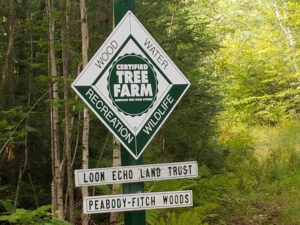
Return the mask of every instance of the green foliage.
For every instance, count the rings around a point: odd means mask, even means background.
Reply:
[[[298,224],[300,219],[299,214],[295,212],[299,205],[300,190],[299,181],[300,171],[299,156],[299,134],[300,124],[298,120],[292,122],[286,121],[275,127],[260,127],[253,128],[240,125],[236,127],[233,126],[223,130],[227,133],[221,136],[223,141],[228,145],[229,151],[227,158],[227,174],[217,176],[224,181],[219,183],[223,187],[219,190],[223,193],[221,198],[218,197],[220,192],[214,192],[213,195],[217,197],[209,200],[221,199],[217,202],[223,207],[219,208],[221,214],[226,215],[230,212],[231,216],[225,216],[219,220],[228,223],[281,224]],[[215,190],[217,186],[214,182],[213,185],[202,189],[210,189]],[[202,196],[202,199],[210,199],[206,196]]]
[[[177,214],[179,213],[168,213],[166,217],[166,218],[161,217],[158,223],[155,224],[157,225],[184,225],[188,224],[193,225],[205,225],[208,223],[202,223],[199,217],[199,215],[197,211],[195,210],[191,211],[188,211],[183,213]]]
[[[147,210],[146,213],[146,224],[150,225],[154,225],[157,224],[159,216],[159,214],[160,210]]]
[[[300,132],[299,117],[300,104],[299,73],[300,3],[296,0],[242,0],[236,1],[214,0],[205,1],[201,0],[186,1],[165,0],[155,1],[137,0],[136,5],[136,15],[170,57],[191,82],[190,88],[144,153],[144,164],[196,160],[199,164],[199,178],[145,183],[147,192],[162,191],[193,190],[194,207],[146,211],[149,225],[162,224],[279,224],[288,225],[299,224],[300,172],[299,136]],[[58,75],[54,77],[49,74],[48,53],[49,48],[47,19],[44,1],[23,1],[17,0],[16,25],[12,65],[12,70],[0,99],[0,142],[1,146],[12,136],[6,148],[0,155],[0,181],[1,223],[28,224],[67,224],[50,216],[48,205],[33,211],[35,200],[42,206],[50,203],[49,187],[52,181],[51,168],[51,140],[50,105],[59,107],[59,121],[60,149],[64,149],[64,111],[65,103],[70,106],[72,119],[71,137],[72,151],[78,147],[73,169],[81,168],[81,148],[82,110],[86,105],[76,98],[71,90],[69,99],[64,101],[61,51],[64,46],[69,50],[68,82],[72,82],[81,69],[81,36],[79,4],[71,0],[71,8],[68,12],[71,18],[70,23],[69,43],[63,46],[61,40],[61,29],[62,23],[59,8],[62,1],[54,1],[55,10],[53,16],[56,22],[55,49]],[[110,0],[87,1],[89,34],[89,57],[94,54],[112,30],[112,5]],[[89,167],[109,167],[112,163],[112,137],[105,142],[108,131],[91,112],[89,147]],[[9,1],[0,1],[0,53],[6,53],[7,49]],[[29,152],[28,166],[22,181],[18,205],[21,209],[14,210],[10,199],[14,199],[20,166],[24,160],[25,142]],[[31,106],[45,93],[49,91],[49,84],[57,80],[60,100],[43,99],[30,115],[26,114]],[[95,223],[108,223],[109,215],[91,216]],[[111,194],[111,186],[98,186],[95,190],[101,194]],[[79,192],[75,191],[76,206],[81,205]],[[3,65],[6,54],[0,54],[0,64]],[[76,213],[81,213],[79,206]]]
[[[10,200],[0,200],[0,201],[2,204],[5,210],[10,213],[13,213],[14,209],[13,205]]]
[[[219,205],[213,203],[209,203],[202,206],[195,207],[191,209],[175,209],[171,211],[165,210],[155,210],[147,211],[146,214],[146,223],[150,225],[184,225],[188,224],[203,225],[207,225],[208,223],[202,221],[219,216],[216,214],[212,213],[218,206]]]
[[[13,210],[13,206],[7,202],[2,201],[4,207],[10,209],[9,214],[7,215],[1,215],[0,217],[0,221],[6,221],[13,224],[20,225],[69,225],[69,223],[65,221],[59,220],[58,218],[52,217],[51,213],[48,212],[51,207],[52,206],[43,206],[38,208],[38,209],[30,211],[31,210],[19,209]]]
[[[286,121],[274,127],[265,126],[251,127],[241,124],[224,126],[220,135],[220,140],[227,149],[225,165],[222,171],[217,173],[205,166],[199,167],[199,177],[194,179],[177,180],[156,182],[151,184],[146,184],[147,191],[183,190],[188,189],[193,190],[193,196],[194,208],[178,208],[178,209],[154,211],[150,214],[149,224],[180,224],[182,219],[188,221],[186,224],[281,224],[298,224],[300,219],[299,215],[300,195],[300,162],[299,143],[300,125],[299,120],[291,122]],[[193,218],[192,222],[186,218]]]
[[[204,163],[212,167],[220,167],[223,163],[219,156],[222,152],[217,149],[212,140],[215,133],[216,124],[214,118],[221,108],[219,90],[219,78],[211,75],[213,74],[213,66],[209,58],[213,51],[217,49],[215,34],[209,31],[208,26],[208,22],[202,18],[195,20],[194,15],[191,11],[196,10],[199,2],[189,1],[165,1],[145,2],[137,2],[137,12],[140,10],[141,14],[137,13],[138,17],[153,36],[180,69],[191,82],[191,86],[179,104],[156,136],[149,148],[152,153],[145,152],[145,162],[155,162],[158,157],[163,161],[199,160],[200,163]],[[212,158],[218,159],[212,162]]]
[[[158,224],[156,225],[169,224],[207,224],[202,221],[212,219],[217,217],[216,210],[219,206],[218,204],[210,201],[204,202],[199,201],[200,197],[199,196],[203,191],[207,192],[210,188],[204,188],[201,186],[202,182],[206,184],[205,177],[210,176],[210,172],[208,168],[204,166],[199,168],[199,177],[196,179],[188,179],[174,180],[154,182],[146,186],[147,192],[173,191],[180,190],[188,190],[192,189],[193,193],[194,203],[197,206],[193,208],[180,208],[169,210],[168,209],[162,210],[154,210],[147,213],[147,223],[151,225]],[[207,193],[207,195],[211,196],[211,193]]]
[[[215,72],[224,77],[223,88],[226,105],[225,118],[230,118],[234,121],[241,121],[251,124],[274,124],[278,122],[283,118],[292,119],[299,113],[299,81],[296,80],[299,78],[299,48],[295,45],[291,45],[292,41],[297,42],[297,38],[299,31],[294,25],[290,25],[289,20],[294,21],[299,19],[293,12],[295,8],[299,7],[299,4],[290,2],[286,5],[281,5],[280,0],[276,8],[273,1],[266,1],[262,2],[244,0],[233,2],[217,1],[221,15],[217,22],[213,27],[219,34],[222,47],[216,55],[215,61],[216,65]],[[290,36],[283,30],[285,29],[290,29]],[[276,9],[281,17],[276,16]]]
[[[9,143],[10,144],[19,143],[25,135],[25,131],[33,131],[31,128],[33,127],[26,127],[22,124],[19,123],[27,116],[25,112],[26,108],[22,106],[18,106],[5,111],[0,112],[1,117],[0,124],[0,143],[3,144],[11,135],[11,139]]]
[[[101,193],[101,195],[111,195],[112,194],[112,190],[107,186],[103,185],[98,185],[100,186],[96,186],[97,190],[99,190]]]

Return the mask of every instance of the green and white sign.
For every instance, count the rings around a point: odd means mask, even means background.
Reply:
[[[146,147],[189,87],[190,83],[133,14],[129,11],[107,39],[73,83],[72,87],[95,114],[119,140],[135,159],[139,158]]]
[[[136,116],[141,115],[148,111],[152,106],[156,98],[157,90],[157,81],[155,72],[152,66],[147,59],[137,55],[131,54],[120,57],[113,65],[109,74],[108,81],[108,85],[110,97],[117,109],[127,115]]]

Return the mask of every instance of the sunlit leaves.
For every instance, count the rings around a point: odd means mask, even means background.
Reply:
[[[288,36],[283,32],[281,24],[288,26],[290,20],[297,21],[295,11],[296,10],[289,8],[296,3],[291,3],[286,6],[280,5],[283,21],[277,21],[274,9],[274,5],[272,1],[260,1],[256,2],[242,1],[219,1],[219,5],[224,11],[224,17],[215,24],[214,28],[220,35],[220,39],[222,47],[218,53],[215,62],[217,74],[224,77],[224,91],[227,97],[226,100],[227,109],[233,115],[232,119],[237,120],[247,121],[251,123],[276,123],[280,118],[294,116],[298,112],[296,108],[298,100],[295,97],[300,93],[297,89],[297,65],[300,61],[289,41]],[[290,29],[296,38],[298,31],[291,26]],[[288,90],[289,95],[281,96]]]

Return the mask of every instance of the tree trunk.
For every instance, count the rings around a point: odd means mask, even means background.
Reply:
[[[82,54],[83,68],[87,65],[88,61],[89,36],[88,35],[87,13],[85,2],[85,0],[80,0],[81,25],[82,39]],[[83,116],[83,124],[82,145],[82,168],[87,170],[88,166],[88,160],[89,154],[88,149],[89,127],[89,115],[88,111],[85,107],[84,109]],[[89,215],[85,214],[82,214],[82,225],[88,225],[89,223]],[[89,195],[88,191],[88,187],[82,187],[81,189],[82,193],[82,197],[85,197]]]
[[[114,137],[113,138],[113,167],[120,166],[121,166],[121,160],[120,145],[119,141]],[[110,225],[116,225],[120,223],[121,219],[121,213],[117,212],[112,212],[110,215]],[[113,184],[112,187],[112,194],[119,194],[120,192],[120,184]]]
[[[63,191],[62,182],[62,174],[63,168],[61,168],[61,160],[59,144],[59,124],[58,107],[54,105],[51,105],[52,111],[53,139],[53,143],[54,161],[55,167],[54,171],[55,173],[53,179],[55,179],[56,189],[56,194],[58,214],[58,218],[64,219]],[[52,99],[56,101],[60,100],[59,99],[58,90],[57,74],[56,63],[54,42],[55,22],[52,13],[54,6],[54,2],[51,0],[47,0],[48,27],[49,43],[49,48],[50,70],[50,74],[53,78],[51,87],[52,91]]]
[[[9,0],[9,10],[8,21],[9,25],[8,30],[7,48],[3,66],[2,71],[1,81],[0,88],[0,96],[3,98],[4,91],[6,84],[6,82],[9,76],[12,76],[13,70],[13,52],[14,42],[16,23],[16,22],[15,1],[16,0]],[[3,102],[4,102],[2,98],[0,101],[0,113],[3,108]]]
[[[69,43],[69,26],[70,18],[69,20],[70,1],[66,0],[66,2],[63,2],[61,6],[61,19],[62,23],[61,28],[61,38],[63,47],[62,50],[62,61],[63,69],[64,91],[64,96],[65,104],[64,102],[65,112],[65,132],[64,130],[65,136],[65,150],[67,169],[67,178],[68,182],[67,186],[67,190],[69,202],[69,212],[70,220],[69,220],[71,224],[75,224],[74,203],[73,179],[72,159],[71,150],[71,139],[70,128],[71,130],[70,121],[70,110],[69,105],[67,102],[70,94],[68,78],[69,68],[69,55],[66,47]]]
[[[28,132],[29,131],[25,130],[24,150],[24,161],[20,163],[19,175],[18,179],[16,192],[14,204],[14,210],[16,210],[18,204],[20,189],[21,191],[21,186],[24,174],[25,173],[27,169],[28,159]],[[29,75],[28,94],[27,106],[30,107],[31,103],[32,80],[32,68],[30,68]],[[30,23],[30,61],[32,64],[33,56],[33,48],[32,31],[32,27]],[[28,118],[26,118],[25,123],[26,128],[28,125]],[[29,9],[31,9],[31,2],[29,2]],[[25,5],[26,3],[25,1],[21,2]],[[25,20],[21,21],[24,22]],[[30,20],[31,21],[32,17]]]
[[[283,20],[277,5],[277,1],[276,0],[273,6],[274,6],[275,13],[278,23],[280,27],[284,33],[287,39],[292,52],[292,55],[294,63],[293,64],[295,72],[297,73],[299,72],[299,68],[297,63],[296,60],[296,42],[294,37],[291,31],[289,24],[287,23],[284,24]],[[286,4],[285,0],[283,0],[283,11],[284,17],[287,17],[285,12]]]
[[[52,171],[52,175],[53,179],[51,185],[51,203],[52,205],[51,212],[53,216],[57,210],[57,195],[56,188],[55,171],[55,159],[54,155],[53,130],[53,110],[51,106],[50,107],[50,123],[51,141],[51,156],[52,168],[51,166]],[[52,95],[50,83],[49,85],[49,98],[52,99]],[[49,75],[50,73],[50,63],[47,63],[49,64],[48,67]],[[50,62],[50,58],[48,53],[48,61]]]
[[[168,37],[170,37],[172,29],[174,22],[175,16],[177,11],[178,1],[175,2],[174,11],[171,18],[170,25],[168,32]]]
[[[120,143],[113,135],[113,166],[121,166],[121,156],[120,147]],[[121,213],[117,212],[112,212],[110,215],[110,225],[114,225],[118,224],[121,220]],[[120,192],[120,184],[113,184],[112,187],[112,193],[115,194],[121,193]],[[115,17],[113,14],[113,29],[115,26]],[[113,12],[114,14],[114,11]]]

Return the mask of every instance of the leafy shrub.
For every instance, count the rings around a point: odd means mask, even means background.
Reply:
[[[3,206],[8,212],[3,215],[0,216],[0,221],[7,222],[11,224],[18,225],[71,225],[67,222],[59,219],[54,217],[53,218],[50,212],[48,212],[51,207],[51,205],[44,206],[37,208],[39,209],[34,210],[16,209],[14,212],[13,205],[7,200],[5,201],[1,201]]]

